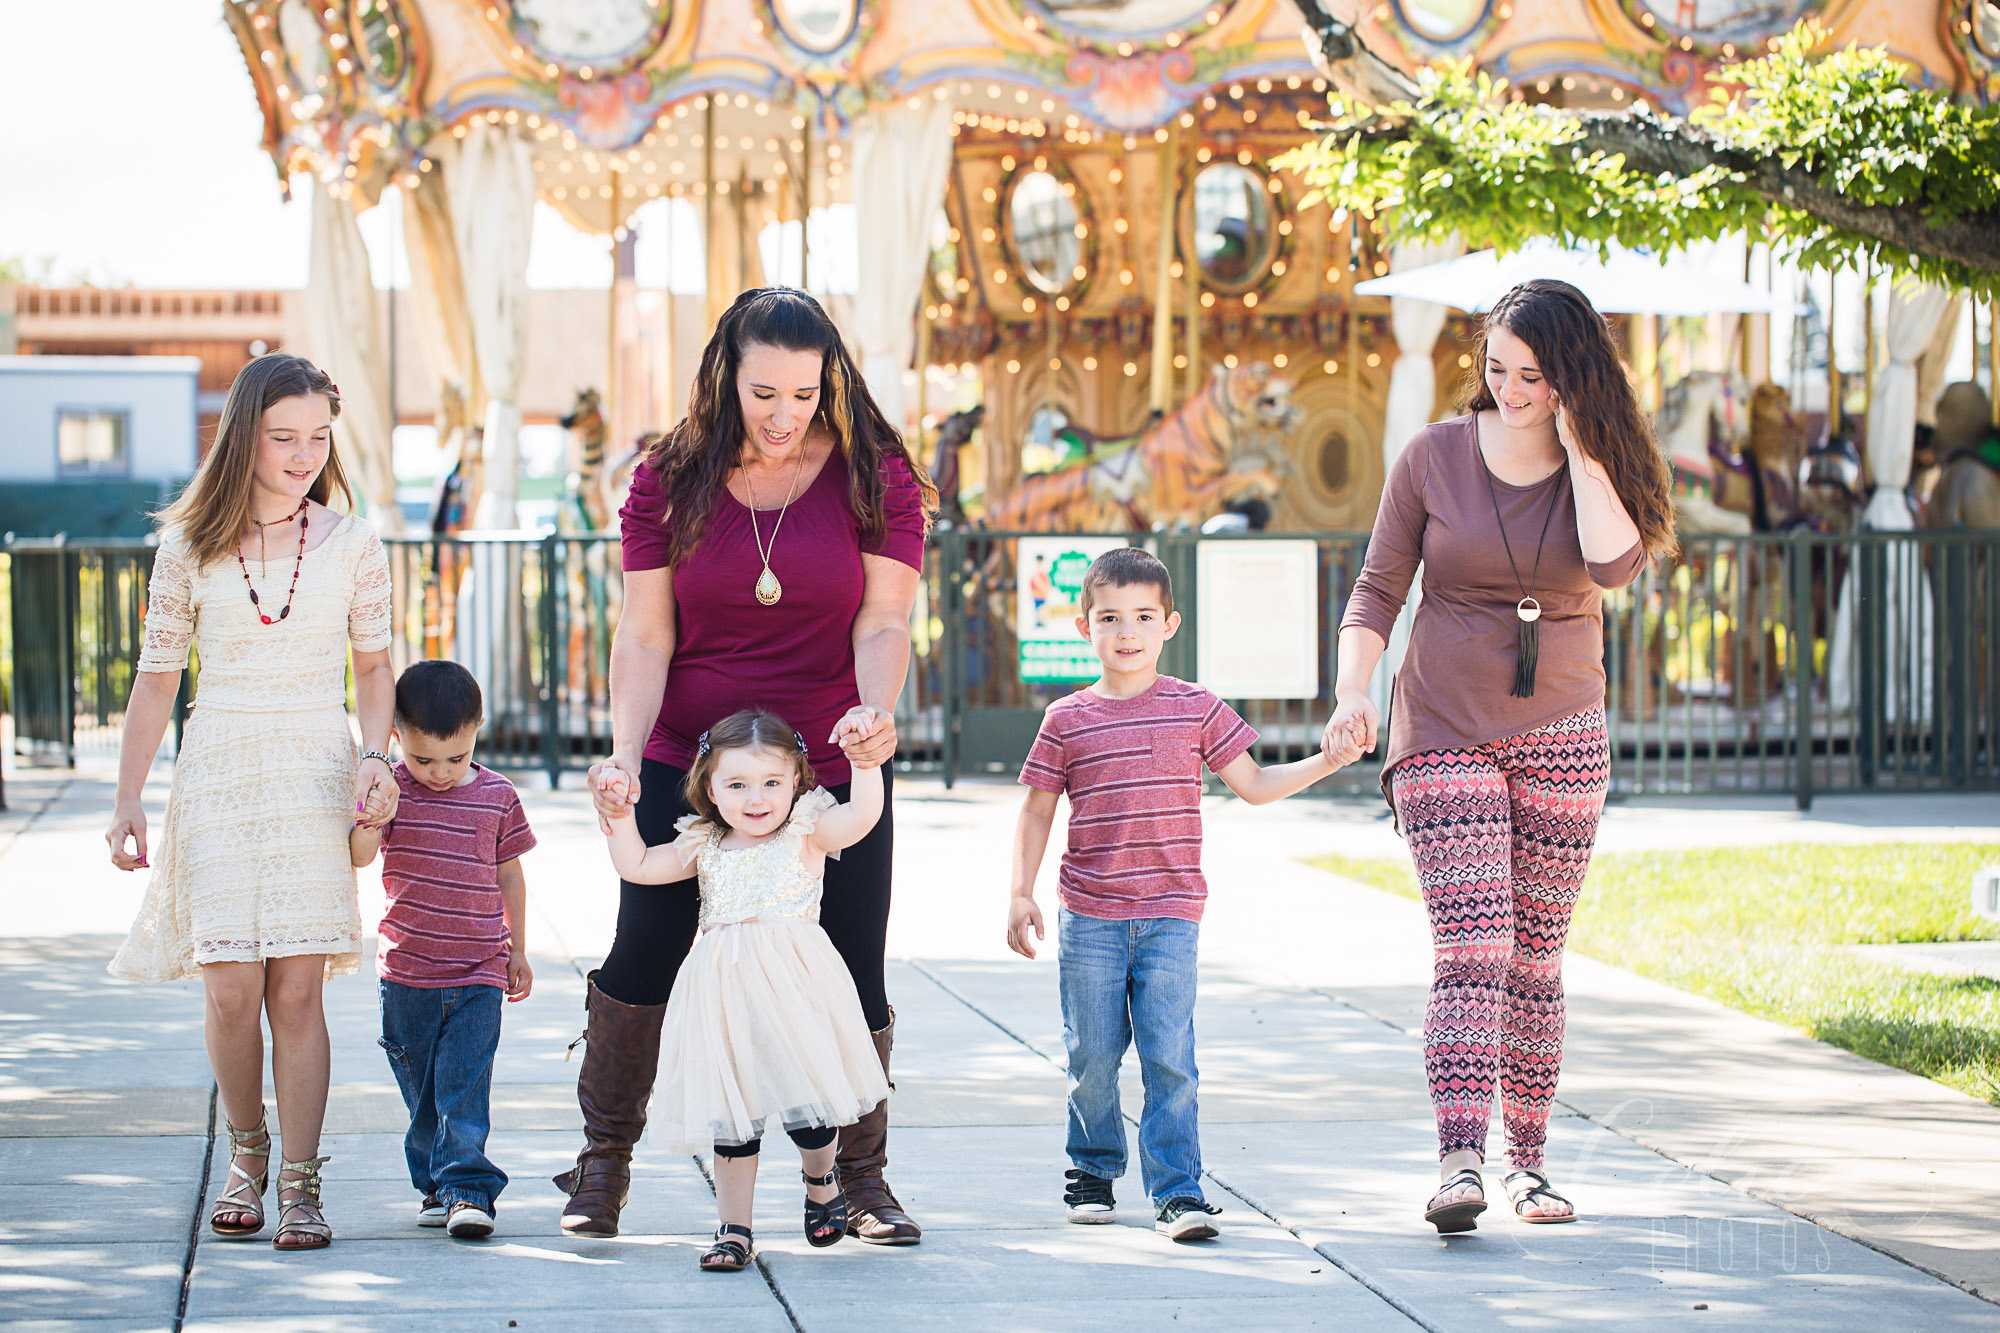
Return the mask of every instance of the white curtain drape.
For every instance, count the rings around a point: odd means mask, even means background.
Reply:
[[[1866,439],[1869,482],[1874,489],[1862,517],[1863,529],[1906,532],[1914,526],[1903,492],[1909,478],[1917,413],[1917,364],[1953,303],[1947,290],[1924,283],[1900,283],[1888,306],[1882,355],[1869,408]],[[1931,711],[1930,658],[1933,607],[1928,583],[1914,550],[1898,544],[1885,551],[1880,611],[1883,634],[1878,657],[1882,703],[1886,720],[1925,721]],[[1836,710],[1851,705],[1856,684],[1855,639],[1860,587],[1852,565],[1841,589],[1829,653],[1829,701]]]
[[[1434,419],[1437,389],[1433,350],[1449,312],[1449,306],[1405,297],[1391,298],[1391,327],[1399,353],[1392,370],[1385,412],[1383,442],[1384,476],[1415,433]],[[1421,566],[1411,584],[1408,598],[1391,631],[1387,648],[1370,683],[1371,698],[1386,719],[1393,678],[1406,654],[1413,616],[1421,599]],[[1458,256],[1463,245],[1454,237],[1438,242],[1422,242],[1391,247],[1389,257],[1392,270],[1401,271],[1429,266]]]
[[[900,430],[906,425],[903,374],[914,352],[914,313],[929,262],[931,224],[944,197],[951,161],[952,107],[947,103],[925,98],[916,108],[903,104],[876,107],[854,132],[852,196],[856,203],[859,242],[859,286],[855,297],[853,327],[868,388],[888,420]]]
[[[483,408],[473,336],[442,172],[435,170],[420,175],[417,185],[403,188],[406,246],[410,269],[410,296],[416,335],[426,364],[436,384],[438,443],[457,458],[467,432],[478,423]],[[467,476],[468,501],[476,502],[479,477]]]
[[[486,486],[475,521],[478,528],[513,528],[516,522],[521,414],[517,398],[526,350],[527,268],[532,235],[536,184],[531,144],[508,127],[476,121],[445,166],[451,217],[480,378],[487,396],[483,436]]]
[[[312,193],[311,256],[304,305],[310,356],[341,388],[342,412],[336,429],[341,455],[370,520],[384,533],[401,533],[402,523],[395,496],[384,330],[367,252],[350,201],[336,197],[325,182],[315,181]]]

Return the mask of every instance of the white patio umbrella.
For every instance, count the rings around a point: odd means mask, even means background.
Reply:
[[[1687,316],[1729,312],[1795,314],[1795,302],[1731,278],[1718,276],[1683,258],[1669,255],[1666,259],[1616,246],[1602,259],[1594,249],[1567,249],[1547,239],[1538,239],[1509,254],[1488,250],[1358,283],[1355,293],[1423,299],[1470,312],[1484,312],[1514,286],[1531,279],[1557,279],[1577,286],[1600,312]]]

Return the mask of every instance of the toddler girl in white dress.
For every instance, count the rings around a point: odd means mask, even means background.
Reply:
[[[807,1190],[804,1233],[816,1248],[835,1244],[846,1232],[846,1203],[833,1171],[837,1127],[855,1123],[889,1093],[850,973],[818,922],[825,859],[863,839],[881,816],[884,797],[879,768],[854,765],[848,804],[816,786],[803,743],[787,724],[770,712],[748,710],[731,715],[703,734],[686,786],[686,802],[696,813],[680,820],[675,842],[647,849],[630,815],[612,822],[609,843],[615,869],[632,883],[670,884],[699,874],[701,935],[680,969],[666,1012],[651,1126],[656,1137],[675,1150],[693,1152],[712,1146],[720,1226],[700,1265],[705,1272],[741,1271],[752,1255],[751,1216],[760,1139],[768,1128],[782,1128],[800,1149]]]

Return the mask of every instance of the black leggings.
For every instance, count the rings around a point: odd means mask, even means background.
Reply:
[[[870,1031],[888,1027],[891,1017],[883,978],[889,908],[893,830],[893,775],[886,765],[882,771],[885,790],[884,813],[863,840],[826,862],[820,923],[852,975]],[[657,1005],[668,1001],[680,965],[693,945],[698,930],[699,892],[695,880],[663,885],[641,885],[622,880],[615,940],[597,976],[597,987],[612,999],[628,1005]],[[675,822],[691,812],[682,795],[686,771],[647,758],[641,765],[641,799],[635,811],[638,830],[648,847],[673,841]],[[828,788],[837,799],[847,800],[848,784]]]
[[[814,1151],[830,1146],[836,1139],[838,1132],[835,1127],[807,1127],[785,1131],[791,1140],[803,1151]],[[714,1144],[714,1155],[721,1158],[743,1158],[755,1156],[760,1152],[761,1139],[754,1139],[740,1145]]]

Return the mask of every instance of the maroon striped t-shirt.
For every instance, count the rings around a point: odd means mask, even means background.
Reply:
[[[1060,905],[1082,916],[1113,920],[1170,917],[1199,923],[1208,889],[1201,869],[1201,765],[1219,771],[1254,744],[1258,734],[1230,707],[1206,688],[1164,675],[1145,691],[1129,699],[1110,699],[1085,689],[1050,704],[1020,776],[1020,783],[1070,798],[1068,842],[1059,870]]]
[[[531,850],[537,843],[515,789],[505,777],[478,765],[470,782],[440,793],[415,780],[400,762],[394,770],[401,794],[396,817],[382,834],[383,882],[389,905],[379,925],[378,974],[383,979],[422,989],[482,984],[504,987],[511,944],[497,878],[498,866]]]

